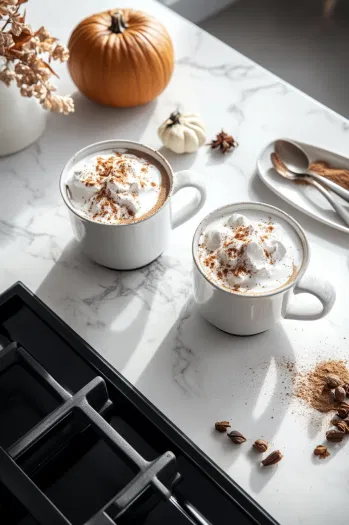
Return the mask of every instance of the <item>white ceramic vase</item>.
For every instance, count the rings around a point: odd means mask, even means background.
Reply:
[[[19,89],[13,81],[9,87],[0,81],[0,156],[11,154],[25,148],[37,140],[44,131],[46,123],[46,112],[34,98],[28,98],[21,96]]]

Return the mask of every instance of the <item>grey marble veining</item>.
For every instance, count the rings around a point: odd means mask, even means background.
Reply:
[[[0,160],[0,209],[1,291],[20,279],[134,384],[193,440],[283,524],[319,525],[335,518],[338,524],[348,515],[347,486],[336,482],[344,477],[349,449],[344,447],[322,469],[312,461],[312,449],[323,440],[323,433],[312,426],[312,417],[306,408],[301,411],[297,400],[285,395],[285,384],[292,394],[292,387],[284,372],[283,359],[291,359],[300,367],[310,366],[319,359],[347,357],[348,293],[348,237],[310,219],[271,193],[256,176],[256,159],[263,146],[278,136],[288,136],[346,153],[348,138],[347,121],[155,2],[135,0],[132,5],[152,12],[168,27],[176,47],[176,67],[170,84],[157,100],[143,107],[120,110],[97,106],[75,91],[76,112],[68,118],[49,114],[46,131],[37,144],[17,154]],[[331,279],[337,290],[337,303],[327,319],[311,323],[286,321],[269,332],[250,338],[239,338],[222,333],[205,322],[196,311],[192,296],[191,269],[191,240],[196,227],[205,214],[221,205],[244,200],[264,201],[280,207],[295,217],[305,229],[311,242],[312,260],[309,271]],[[141,141],[161,150],[175,170],[192,169],[201,174],[208,190],[208,200],[203,210],[186,224],[173,231],[170,244],[165,253],[150,266],[132,272],[119,272],[97,266],[81,254],[75,241],[58,187],[59,175],[66,161],[79,149],[93,142],[112,138],[124,138]],[[183,109],[200,113],[206,125],[208,141],[223,128],[240,142],[235,151],[224,156],[204,145],[197,154],[178,156],[162,148],[156,132],[159,125],[179,105]],[[41,0],[32,0],[31,23],[35,27],[45,22],[53,34],[66,41],[73,26],[87,14],[111,6],[105,1],[85,0],[72,3],[65,0],[49,6]],[[285,458],[278,468],[267,473],[259,468],[255,458],[248,452],[251,441],[263,436],[284,452]],[[230,419],[250,440],[238,450],[211,430],[217,419]],[[74,91],[67,69],[59,69],[61,90]],[[330,492],[325,506],[319,503],[325,483]],[[174,206],[187,197],[184,193],[173,198]],[[290,507],[290,492],[297,504]],[[124,0],[119,5],[130,5]]]

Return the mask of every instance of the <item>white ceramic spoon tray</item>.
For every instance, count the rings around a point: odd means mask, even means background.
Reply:
[[[277,174],[271,163],[270,156],[274,149],[274,140],[263,149],[257,161],[257,168],[261,179],[271,190],[287,202],[312,217],[332,227],[344,232],[349,233],[349,227],[345,225],[326,199],[313,187],[309,185],[300,185],[288,180]],[[332,167],[349,169],[349,159],[333,152],[304,143],[297,142],[306,152],[311,162],[318,160],[325,161]],[[338,197],[341,203],[349,210],[349,204]]]

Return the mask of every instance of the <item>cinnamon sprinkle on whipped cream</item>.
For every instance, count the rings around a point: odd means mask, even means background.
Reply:
[[[242,293],[263,293],[280,288],[295,276],[301,265],[303,254],[301,243],[296,233],[288,223],[282,219],[275,217],[264,216],[255,212],[246,212],[246,215],[237,213],[219,219],[208,225],[201,235],[199,242],[199,258],[203,271],[211,281],[231,291]]]
[[[68,184],[73,205],[88,218],[98,222],[116,224],[122,222],[131,222],[144,216],[156,206],[159,197],[161,185],[161,174],[158,168],[150,163],[145,159],[125,151],[121,152],[110,151],[92,155],[79,162],[73,167]]]

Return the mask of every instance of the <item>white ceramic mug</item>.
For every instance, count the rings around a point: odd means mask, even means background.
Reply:
[[[60,180],[60,188],[63,199],[68,208],[73,230],[76,238],[85,254],[98,263],[109,268],[124,270],[136,269],[150,263],[160,256],[166,247],[172,230],[189,219],[201,209],[206,199],[206,190],[203,182],[198,176],[189,171],[182,171],[175,174],[166,159],[157,151],[143,144],[131,141],[121,140],[110,140],[93,144],[77,152],[67,163],[63,170]],[[89,219],[81,215],[71,202],[67,188],[67,180],[72,167],[87,156],[103,150],[120,149],[124,148],[144,153],[150,156],[163,166],[169,179],[170,185],[169,195],[163,205],[152,215],[134,223],[124,224],[104,224]],[[199,202],[195,196],[181,209],[172,214],[171,209],[171,197],[180,190],[187,187],[192,187],[197,189],[200,198]]]
[[[331,309],[335,300],[335,291],[332,285],[325,281],[321,281],[309,276],[303,276],[309,264],[309,245],[304,231],[298,223],[290,216],[278,208],[262,203],[243,202],[228,205],[214,211],[204,218],[198,227],[194,235],[192,247],[194,266],[194,295],[199,311],[208,321],[223,331],[237,335],[253,335],[267,330],[283,319],[314,320],[324,317]],[[278,216],[290,224],[301,240],[304,256],[302,264],[297,274],[293,280],[277,290],[262,294],[235,293],[220,287],[209,280],[202,269],[198,257],[198,245],[201,233],[214,219],[247,209],[258,210]],[[299,305],[289,303],[294,294],[307,293],[318,298],[321,304],[318,309],[303,308]]]

